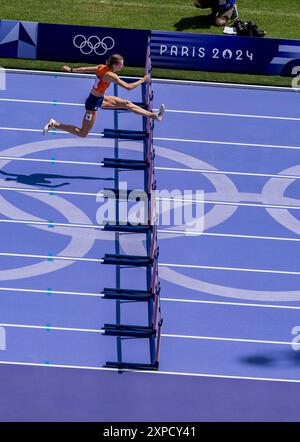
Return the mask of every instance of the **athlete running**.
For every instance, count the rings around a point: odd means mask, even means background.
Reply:
[[[96,80],[90,94],[85,103],[85,112],[81,128],[72,125],[62,124],[51,118],[44,127],[43,134],[46,134],[51,129],[59,129],[81,137],[86,137],[95,124],[97,112],[100,107],[108,109],[126,109],[140,115],[159,121],[163,119],[165,107],[162,103],[158,112],[150,112],[127,100],[114,96],[106,96],[105,92],[109,85],[113,82],[127,90],[132,90],[150,79],[146,74],[143,78],[132,83],[128,83],[119,78],[117,74],[124,66],[124,60],[122,56],[118,54],[114,54],[107,60],[106,65],[100,65],[92,67],[87,67],[71,68],[65,65],[62,69],[67,72],[86,73],[96,73]]]

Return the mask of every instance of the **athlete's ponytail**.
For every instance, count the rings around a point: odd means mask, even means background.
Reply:
[[[109,58],[106,62],[106,64],[108,68],[112,68],[113,66],[113,65],[121,63],[123,61],[123,57],[119,54],[114,54],[109,57]]]

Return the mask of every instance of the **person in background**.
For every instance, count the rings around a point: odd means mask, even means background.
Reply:
[[[214,22],[214,25],[219,27],[227,25],[229,21],[235,21],[238,17],[238,12],[236,2],[236,0],[195,0],[194,5],[195,7],[203,9],[210,8],[212,9],[213,18]]]

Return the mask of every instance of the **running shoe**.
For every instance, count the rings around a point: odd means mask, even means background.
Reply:
[[[164,116],[165,110],[165,105],[163,104],[162,103],[158,111],[158,112],[155,113],[155,120],[159,121],[163,121],[162,120]]]
[[[48,132],[50,132],[48,131],[56,126],[54,126],[57,122],[57,121],[51,118],[45,126],[44,125],[43,131],[43,135],[44,135]]]

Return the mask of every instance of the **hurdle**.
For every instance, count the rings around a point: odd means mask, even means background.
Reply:
[[[103,300],[112,300],[116,302],[116,323],[105,323],[102,328],[104,336],[116,337],[117,341],[117,361],[106,361],[105,368],[116,368],[120,371],[127,369],[148,370],[158,370],[159,366],[160,341],[162,322],[160,300],[160,285],[158,277],[158,261],[159,253],[155,212],[155,197],[156,183],[154,169],[154,162],[155,154],[153,146],[153,132],[154,124],[152,120],[142,116],[143,129],[137,131],[121,129],[119,125],[118,114],[127,110],[114,110],[114,129],[104,129],[103,137],[114,139],[115,153],[114,158],[103,158],[102,167],[114,169],[114,189],[103,189],[102,194],[103,198],[109,198],[113,192],[117,202],[116,213],[116,225],[106,224],[104,230],[115,232],[115,253],[105,254],[101,265],[115,266],[116,278],[116,286],[112,288],[103,288]],[[134,201],[137,196],[147,205],[147,219],[144,225],[132,225],[128,223],[119,223],[119,209],[118,204],[124,199],[130,200],[131,196]],[[127,339],[147,339],[149,346],[149,363],[123,360],[122,351],[122,343]],[[128,302],[141,303],[147,303],[147,325],[134,324],[124,325],[121,320],[121,309],[123,304]],[[146,243],[146,252],[145,256],[135,255],[125,255],[120,253],[119,239],[121,234],[133,234],[145,235]],[[144,175],[144,189],[140,191],[134,191],[119,189],[120,173],[122,171],[142,171]],[[121,287],[121,271],[134,268],[144,269],[146,290]],[[142,85],[142,103],[137,104],[148,110],[152,109],[153,95],[151,81],[152,67],[150,53],[150,39],[149,39],[146,56],[146,73],[150,80]],[[143,145],[143,159],[124,159],[119,157],[119,140],[142,141]],[[115,96],[119,92],[115,84]]]

